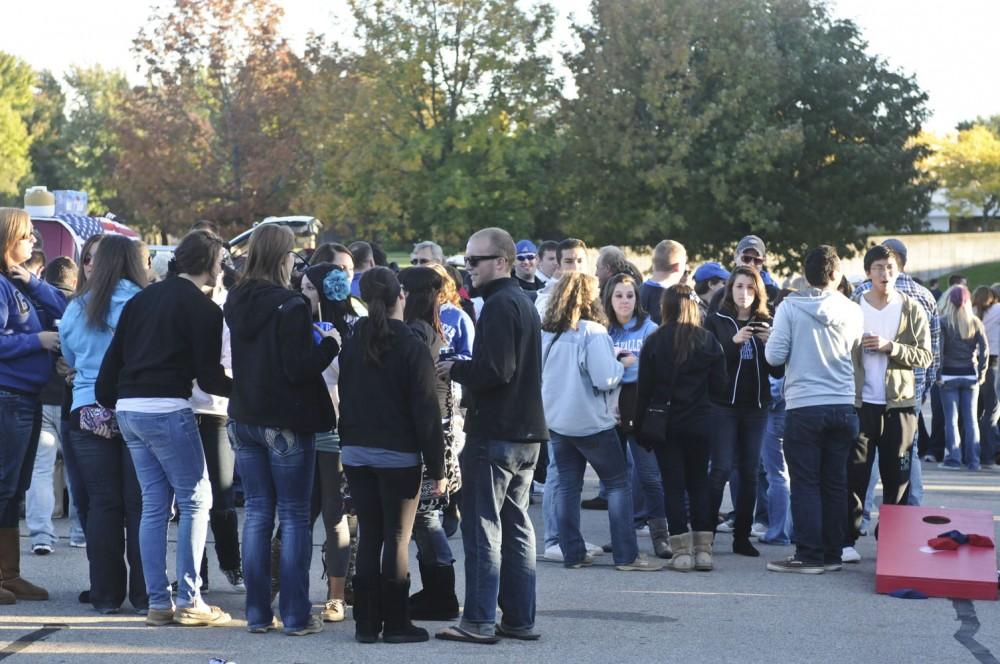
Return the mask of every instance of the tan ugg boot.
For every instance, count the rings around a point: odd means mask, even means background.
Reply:
[[[693,533],[693,545],[695,557],[694,566],[694,570],[705,571],[711,571],[713,568],[712,549],[714,536],[712,532],[699,532],[697,531]]]
[[[18,528],[0,528],[0,589],[5,590],[13,594],[17,600],[49,600],[49,595],[47,591],[20,577],[20,541]]]
[[[692,554],[692,534],[688,532],[683,534],[670,536],[670,545],[673,555],[666,567],[672,570],[686,572],[694,569],[694,560]]]

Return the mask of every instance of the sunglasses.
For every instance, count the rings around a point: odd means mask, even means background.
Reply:
[[[411,258],[410,264],[413,266],[425,265],[433,262],[433,259],[423,258]]]
[[[503,256],[495,255],[471,255],[465,257],[465,263],[467,267],[473,268],[477,267],[480,262],[486,260],[493,260],[501,258]]]
[[[526,254],[518,254],[515,259],[520,262],[526,262],[535,260],[536,255],[532,253]]]
[[[764,259],[759,257],[748,254],[743,254],[740,258],[742,263],[746,265],[754,265],[760,268],[764,263]]]

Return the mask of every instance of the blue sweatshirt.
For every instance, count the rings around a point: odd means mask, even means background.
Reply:
[[[475,333],[475,327],[470,317],[461,309],[449,303],[440,306],[440,320],[445,339],[452,352],[462,359],[471,359]]]
[[[0,375],[0,390],[6,389],[25,394],[38,394],[49,380],[53,366],[53,356],[41,346],[38,333],[47,330],[53,330],[55,321],[61,317],[66,306],[66,299],[60,291],[35,277],[21,290],[4,275],[0,275]]]
[[[648,316],[640,326],[636,324],[635,317],[624,326],[611,328],[610,335],[615,347],[630,351],[638,360],[645,339],[657,329],[656,323]],[[638,378],[639,365],[637,361],[632,367],[626,368],[621,382],[624,384],[636,382]]]
[[[141,290],[135,283],[124,279],[119,281],[112,295],[106,320],[108,328],[96,329],[88,324],[85,311],[87,296],[72,300],[66,309],[60,328],[62,351],[68,365],[77,371],[73,386],[72,410],[96,403],[95,384],[106,351],[111,342],[125,304]]]

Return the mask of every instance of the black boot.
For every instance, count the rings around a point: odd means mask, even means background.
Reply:
[[[423,588],[409,598],[410,614],[412,619],[434,621],[448,621],[457,619],[459,615],[459,606],[455,591],[455,574],[453,565],[441,566],[428,566],[421,563],[419,567]]]
[[[428,641],[429,637],[426,630],[413,625],[410,621],[408,597],[410,584],[409,576],[406,580],[383,579],[381,584],[382,594],[382,614],[384,622],[383,641],[389,643],[407,643]]]
[[[356,624],[355,633],[355,640],[361,643],[375,643],[382,628],[382,618],[380,588],[381,577],[377,575],[372,577],[363,577],[355,575],[353,579],[354,595],[353,616]]]

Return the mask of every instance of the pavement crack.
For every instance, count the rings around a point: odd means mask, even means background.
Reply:
[[[0,651],[0,661],[20,652],[36,642],[46,638],[59,630],[69,627],[64,624],[47,624],[41,628],[22,636],[9,644]]]
[[[977,616],[973,602],[967,599],[951,599],[952,603],[955,608],[957,619],[962,623],[953,637],[962,645],[982,664],[1000,664],[999,660],[983,645],[974,638],[981,626]]]

